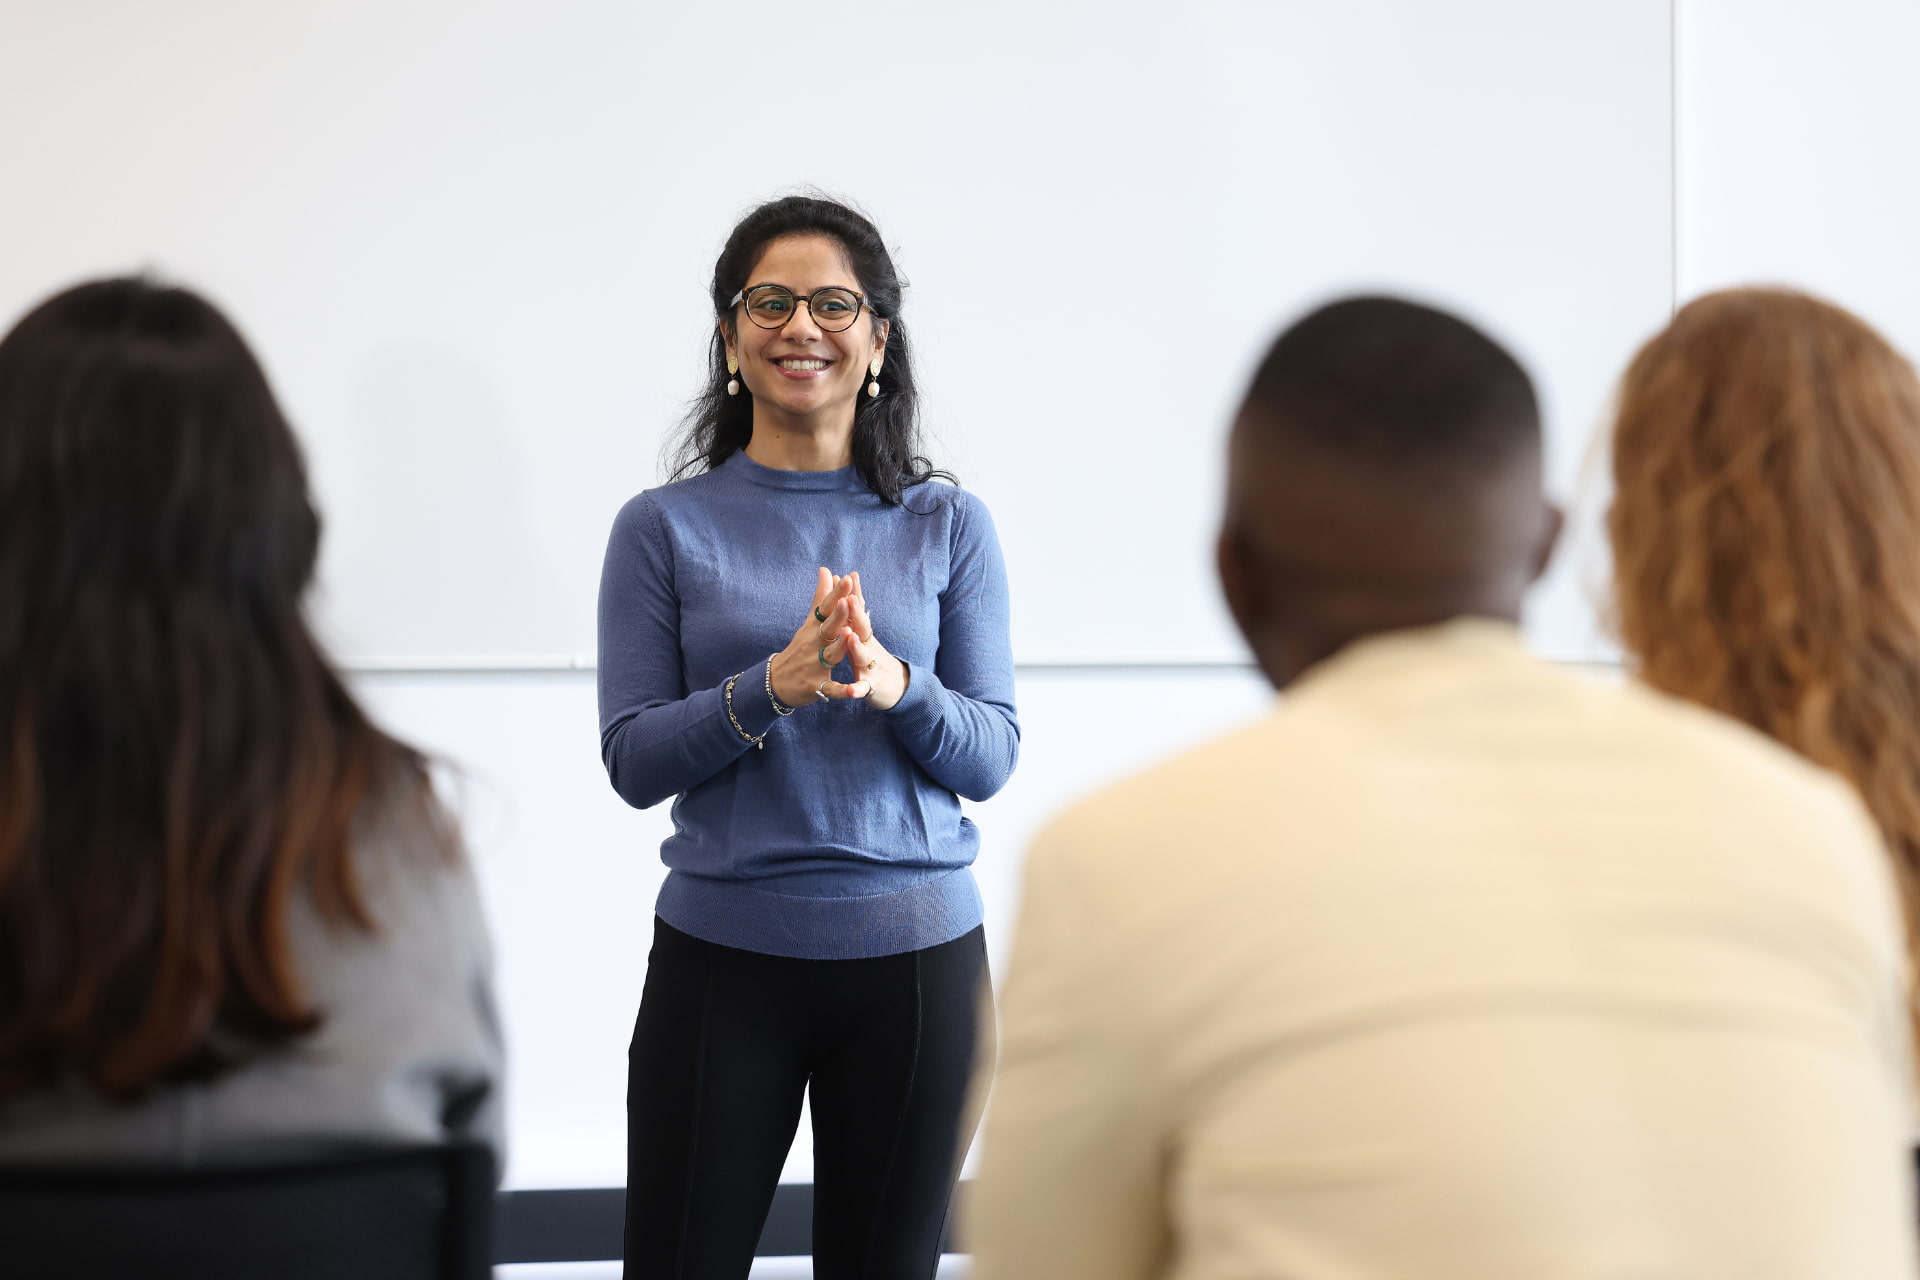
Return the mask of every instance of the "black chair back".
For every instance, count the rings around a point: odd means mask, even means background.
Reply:
[[[460,1145],[360,1154],[305,1164],[192,1171],[81,1169],[0,1170],[0,1275],[13,1280],[474,1280],[491,1275],[492,1151],[482,1146]]]

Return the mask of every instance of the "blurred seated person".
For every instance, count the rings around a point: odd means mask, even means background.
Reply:
[[[1688,304],[1636,356],[1621,385],[1611,443],[1615,492],[1608,522],[1614,554],[1616,616],[1632,669],[1657,689],[1737,718],[1852,782],[1881,831],[1912,924],[1920,886],[1920,380],[1907,360],[1861,319],[1822,300],[1787,290],[1746,288],[1706,295]]]
[[[39,305],[0,342],[0,1137],[0,1163],[189,1166],[312,1159],[347,1148],[499,1139],[501,1048],[491,1000],[489,948],[474,881],[419,755],[372,724],[322,654],[301,613],[320,539],[300,451],[253,354],[225,317],[195,294],[133,278],[79,285]]]
[[[1284,695],[1268,717],[1075,806],[1034,845],[1004,999],[1002,1051],[975,1200],[962,1229],[980,1280],[1353,1280],[1705,1280],[1909,1280],[1915,1273],[1903,954],[1895,897],[1871,822],[1846,784],[1740,724],[1640,687],[1531,659],[1516,627],[1524,591],[1546,563],[1559,520],[1542,493],[1542,435],[1530,379],[1500,346],[1455,317],[1397,300],[1370,297],[1319,309],[1279,337],[1259,368],[1233,429],[1219,567],[1228,602],[1262,669]]]

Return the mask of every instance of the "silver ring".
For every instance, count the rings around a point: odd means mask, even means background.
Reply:
[[[815,695],[818,700],[823,701],[831,702],[833,699],[820,688],[816,688]]]

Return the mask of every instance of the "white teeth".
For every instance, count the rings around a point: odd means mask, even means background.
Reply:
[[[829,362],[822,360],[794,358],[789,358],[775,361],[785,368],[797,371],[816,371],[825,369]]]

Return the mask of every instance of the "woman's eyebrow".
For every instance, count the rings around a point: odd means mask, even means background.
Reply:
[[[750,283],[743,288],[743,292],[762,287],[771,286],[782,288],[797,296],[807,292],[786,284],[773,281],[762,281]],[[813,292],[823,289],[835,288],[857,293],[862,292],[856,285],[844,284],[821,284]]]

